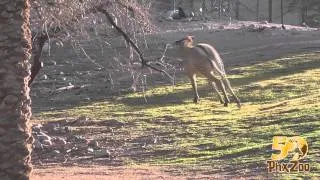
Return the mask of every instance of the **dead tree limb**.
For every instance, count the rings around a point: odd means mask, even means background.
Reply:
[[[45,32],[35,33],[32,38],[33,40],[33,45],[32,43],[33,48],[32,49],[33,59],[33,63],[32,63],[30,79],[28,83],[29,87],[39,72],[42,67],[42,63],[40,60],[40,58],[42,54],[43,47],[46,41],[51,37],[55,37],[57,33],[58,33],[62,30],[61,29],[60,27],[54,27],[56,28],[51,28],[49,32]]]
[[[42,52],[43,47],[45,43],[48,39],[48,37],[47,35],[42,33],[42,34],[34,37],[33,50],[33,63],[31,68],[31,72],[30,79],[28,83],[29,87],[39,72],[42,67],[42,63],[40,60],[40,59]]]
[[[170,75],[165,71],[161,69],[151,65],[143,56],[143,54],[137,46],[131,39],[127,34],[127,33],[122,30],[115,22],[112,17],[106,10],[101,7],[100,7],[96,9],[98,10],[98,11],[105,15],[108,20],[111,24],[123,37],[128,44],[130,44],[139,56],[142,66],[143,67],[145,66],[150,68],[156,71],[160,72],[164,74],[172,81],[173,79],[171,75]]]

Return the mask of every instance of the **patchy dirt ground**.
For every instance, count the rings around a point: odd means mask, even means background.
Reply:
[[[186,176],[175,176],[167,172],[159,170],[161,168],[151,167],[140,168],[128,167],[93,166],[85,167],[79,167],[71,167],[70,168],[64,167],[54,167],[43,169],[36,169],[35,174],[31,179],[38,180],[54,180],[59,179],[82,180],[86,180],[91,179],[98,180],[113,179],[117,180],[124,179],[155,179],[184,179]]]
[[[165,45],[188,34],[194,34],[197,42],[205,42],[214,45],[221,54],[231,81],[244,104],[244,108],[239,110],[233,105],[227,108],[221,107],[216,98],[208,97],[210,92],[204,80],[200,80],[200,93],[203,98],[199,106],[191,103],[192,93],[187,80],[180,71],[176,72],[176,86],[172,87],[170,83],[164,76],[144,70],[147,75],[148,86],[145,93],[133,93],[127,89],[131,84],[130,76],[123,72],[109,72],[101,67],[112,67],[111,59],[118,57],[125,59],[128,55],[127,49],[118,38],[108,40],[113,46],[112,50],[103,39],[92,42],[87,42],[83,46],[91,60],[79,53],[63,48],[52,47],[50,56],[44,60],[45,67],[32,87],[33,109],[33,123],[43,125],[33,132],[37,139],[51,140],[33,151],[33,163],[35,167],[33,179],[180,179],[197,178],[201,179],[258,178],[273,178],[273,174],[267,174],[264,164],[270,155],[272,137],[276,134],[294,135],[298,133],[307,136],[313,143],[310,158],[316,171],[310,174],[314,177],[319,177],[319,146],[317,137],[319,100],[319,68],[320,30],[287,26],[287,30],[281,30],[280,25],[249,22],[235,22],[231,24],[224,22],[189,23],[183,22],[173,22],[161,27],[161,31],[144,37],[147,44],[145,56],[149,59],[160,59]],[[171,62],[175,60],[175,53],[168,50],[165,60]],[[75,85],[81,88],[57,92],[58,88]],[[301,119],[308,124],[301,124]],[[140,47],[146,47],[142,42]]]

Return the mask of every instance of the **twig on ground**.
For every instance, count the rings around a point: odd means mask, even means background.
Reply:
[[[70,86],[61,87],[55,90],[56,91],[53,91],[58,93],[64,91],[72,90],[77,89],[81,89],[87,86],[85,85],[78,86],[72,85],[68,85]]]

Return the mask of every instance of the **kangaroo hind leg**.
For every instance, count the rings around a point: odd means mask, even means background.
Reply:
[[[217,86],[215,82],[210,82],[209,80],[209,83],[216,94],[218,95],[220,103],[223,104],[225,103],[223,99],[223,98],[218,90]]]
[[[235,94],[228,79],[225,77],[222,78],[224,83],[227,87],[230,92],[235,100],[237,104],[238,108],[241,108],[241,104],[240,100]]]
[[[196,103],[198,103],[200,100],[198,93],[196,79],[196,75],[195,73],[192,73],[188,74],[189,77],[190,78],[193,90],[194,96],[193,102]]]
[[[238,108],[241,108],[241,104],[239,99],[235,94],[231,87],[231,85],[229,81],[226,77],[225,73],[220,70],[217,66],[216,63],[214,63],[212,64],[215,70],[220,76],[223,82],[224,83],[221,83],[226,85],[228,90],[229,90],[233,97],[236,101]],[[212,72],[211,75],[213,76]]]
[[[205,73],[205,75],[211,83],[214,83],[219,87],[223,94],[224,98],[224,106],[228,106],[228,103],[230,103],[230,101],[228,97],[226,92],[225,87],[222,81],[213,75],[213,73]]]

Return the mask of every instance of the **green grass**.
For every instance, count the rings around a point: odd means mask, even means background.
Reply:
[[[320,176],[320,57],[320,53],[314,53],[294,55],[249,66],[233,68],[239,74],[231,74],[229,78],[236,92],[243,103],[243,107],[239,110],[234,103],[226,107],[218,103],[218,98],[211,92],[204,78],[199,80],[201,103],[193,105],[191,86],[187,79],[181,80],[175,87],[169,86],[152,87],[144,93],[149,103],[144,103],[144,95],[140,93],[128,94],[111,101],[96,102],[64,110],[43,112],[36,115],[38,119],[55,120],[61,117],[77,117],[83,115],[99,120],[114,119],[130,124],[130,127],[120,130],[129,134],[132,141],[128,142],[132,148],[139,148],[142,152],[136,157],[129,157],[128,163],[143,164],[170,165],[201,170],[228,175],[262,175],[267,176],[265,162],[270,159],[272,138],[276,135],[292,136],[297,135],[306,138],[309,144],[309,153],[306,159],[311,165],[311,172],[307,174],[276,174],[284,178],[302,178],[307,176],[314,177]]]

